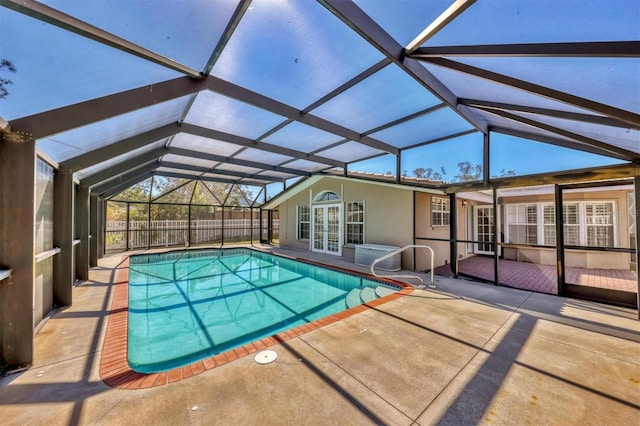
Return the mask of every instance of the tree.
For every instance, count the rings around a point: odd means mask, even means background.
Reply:
[[[464,161],[457,164],[458,168],[458,172],[450,182],[466,182],[481,181],[483,176],[483,164],[474,164],[469,161]],[[440,171],[436,171],[432,168],[419,167],[413,170],[413,175],[418,178],[433,181],[445,181],[444,176],[446,173],[444,167],[440,167]],[[493,175],[492,177],[507,177],[516,176],[515,170],[507,170],[502,168],[497,176]]]
[[[413,173],[417,178],[435,181],[442,181],[443,177],[446,173],[444,167],[440,167],[440,172],[435,171],[433,168],[426,168],[419,167],[421,168],[413,169]]]
[[[8,89],[5,87],[13,83],[8,79],[0,77],[0,99],[4,98],[9,95]],[[15,73],[16,69],[12,62],[6,59],[0,59],[0,71],[5,70]]]
[[[149,194],[151,190],[151,186],[152,180],[150,178],[135,184],[116,195],[113,199],[119,201],[145,202],[149,202]]]
[[[107,203],[107,222],[114,221],[122,221],[126,220],[127,216],[126,209],[126,204],[121,202],[113,201],[109,200]]]
[[[478,181],[482,179],[483,170],[483,166],[481,164],[477,164],[473,165],[469,160],[464,162],[458,163],[459,170],[459,174],[455,176],[457,182],[463,182]],[[494,175],[491,177],[506,177],[515,176],[516,174],[515,170],[507,170],[503,168],[500,171],[498,175]]]
[[[499,174],[497,177],[506,177],[515,176],[516,174],[515,170],[507,170],[503,168],[504,169],[501,169]],[[493,176],[495,177],[497,176]]]
[[[247,205],[250,205],[255,200],[256,196],[255,197],[256,191],[259,189],[246,185],[239,185],[238,183],[238,190],[239,188],[241,194],[244,198],[246,201]]]
[[[455,176],[455,181],[460,182],[464,182],[477,181],[481,180],[483,169],[482,164],[477,164],[473,165],[470,161],[466,161],[458,163],[459,174]]]

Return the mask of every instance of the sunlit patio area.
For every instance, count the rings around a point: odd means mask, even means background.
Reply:
[[[532,263],[498,259],[499,282],[504,285],[516,288],[551,294],[558,294],[558,290],[556,274],[556,267],[552,265],[541,265]],[[626,270],[604,269],[566,268],[565,274],[567,282],[574,283],[578,285],[634,292],[636,291],[637,276],[635,271]],[[485,256],[474,256],[458,261],[459,272],[467,276],[477,278],[489,282],[494,282],[495,278],[493,257]],[[444,276],[454,276],[450,265],[443,265],[436,268],[436,274]]]
[[[100,266],[91,270],[91,280],[74,287],[75,306],[53,312],[36,337],[36,354],[32,368],[1,379],[2,401],[0,411],[4,424],[201,424],[457,424],[634,424],[640,407],[638,384],[640,377],[640,326],[632,310],[437,276],[434,288],[417,289],[409,295],[270,347],[279,358],[268,366],[256,363],[252,356],[244,356],[191,376],[192,371],[184,372],[183,379],[154,388],[136,390],[112,388],[102,382],[99,372],[105,330],[112,314],[109,309],[122,259],[121,255],[112,255],[101,260]],[[327,256],[313,255],[313,260],[328,262]],[[309,255],[282,250],[288,256]]]

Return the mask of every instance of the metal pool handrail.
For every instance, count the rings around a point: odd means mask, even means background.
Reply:
[[[430,287],[435,288],[434,281],[434,252],[432,248],[428,246],[424,245],[408,245],[393,251],[379,258],[374,260],[371,265],[371,274],[377,277],[386,278],[405,278],[418,279],[423,286],[424,282],[422,278],[416,275],[378,275],[374,269],[376,264],[393,256],[409,248],[425,248],[429,250],[431,255],[430,260]]]

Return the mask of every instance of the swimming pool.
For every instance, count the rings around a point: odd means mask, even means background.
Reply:
[[[164,371],[200,360],[267,336],[322,318],[400,290],[391,284],[355,274],[346,273],[248,249],[223,249],[172,252],[161,254],[131,256],[129,270],[128,363],[134,371],[145,373]]]

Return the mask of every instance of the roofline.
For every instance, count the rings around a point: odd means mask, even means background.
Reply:
[[[499,196],[503,201],[518,197],[543,196],[553,196],[555,192],[555,184],[547,184],[545,185],[538,185],[526,187],[509,188],[499,189]],[[633,184],[627,179],[620,179],[609,181],[600,181],[600,186],[570,188],[564,189],[564,193],[584,193],[604,191],[633,191]],[[460,199],[482,202],[489,204],[493,203],[492,202],[491,188],[479,191],[471,192],[459,192],[455,195]]]
[[[323,179],[330,179],[342,181],[355,182],[412,191],[441,195],[445,195],[444,191],[436,189],[428,188],[402,183],[383,182],[379,181],[349,177],[329,175],[321,175],[317,174],[304,179],[300,180],[284,191],[265,203],[262,208],[266,210],[270,210],[275,208],[284,202]]]

